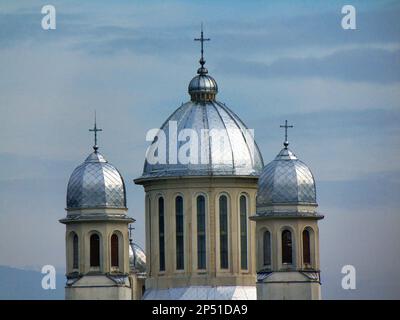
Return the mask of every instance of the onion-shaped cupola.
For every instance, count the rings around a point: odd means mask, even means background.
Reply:
[[[89,130],[95,133],[95,143],[93,147],[94,152],[89,155],[84,162],[75,169],[71,175],[68,183],[67,192],[67,210],[102,208],[126,208],[126,191],[124,181],[118,170],[112,165],[98,152],[97,139],[97,132],[102,130],[97,128],[96,121],[94,128]]]
[[[306,205],[317,206],[315,181],[312,173],[305,163],[298,159],[292,151],[288,149],[287,132],[287,128],[292,127],[287,125],[287,120],[284,126],[286,131],[285,138],[284,147],[274,159],[264,167],[259,179],[258,185],[257,204],[257,210],[268,207],[280,205]]]

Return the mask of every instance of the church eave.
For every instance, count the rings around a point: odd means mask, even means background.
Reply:
[[[271,212],[257,212],[257,214],[249,217],[249,219],[254,221],[258,220],[273,219],[278,219],[276,218],[283,219],[313,219],[320,220],[324,218],[324,215],[319,213],[303,212],[296,211],[294,212],[278,212],[275,211]]]

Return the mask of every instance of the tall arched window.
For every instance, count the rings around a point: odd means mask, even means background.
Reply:
[[[77,234],[74,233],[73,238],[73,269],[78,269],[79,267],[79,242]]]
[[[240,198],[240,241],[241,263],[241,269],[247,269],[247,199],[243,194]]]
[[[151,206],[152,203],[150,195],[146,195],[146,207],[147,211],[146,222],[146,250],[148,250],[148,256],[151,257],[153,253],[152,250],[152,242],[151,238],[152,230],[152,221],[151,217],[152,213]],[[152,266],[151,259],[147,259],[147,267],[149,278],[152,274]]]
[[[282,233],[282,263],[285,264],[292,264],[292,235],[290,231],[288,230],[284,230]]]
[[[269,231],[265,231],[263,235],[263,264],[264,266],[268,266],[271,265],[271,235]]]
[[[158,200],[159,230],[159,270],[161,271],[165,271],[165,242],[164,211],[164,200],[161,196]]]
[[[223,269],[227,269],[228,267],[228,201],[227,196],[223,195],[219,197],[219,214],[220,248],[220,268]]]
[[[201,195],[197,197],[197,251],[198,269],[206,269],[206,227],[205,204],[205,197]]]
[[[183,204],[183,199],[181,196],[177,196],[175,201],[175,205],[176,225],[176,270],[180,270],[184,269],[184,227]]]
[[[92,234],[90,238],[90,266],[93,267],[100,267],[100,238],[98,234]]]
[[[114,267],[119,267],[119,240],[117,234],[113,234],[111,238],[111,266]]]
[[[303,242],[303,263],[306,264],[311,264],[310,243],[310,235],[309,231],[305,229],[302,234]]]

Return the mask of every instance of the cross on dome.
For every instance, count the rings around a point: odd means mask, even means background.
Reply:
[[[102,130],[101,128],[97,128],[96,114],[96,110],[95,112],[94,127],[93,129],[89,129],[90,132],[94,132],[94,144],[93,149],[94,149],[96,153],[98,149],[97,140],[97,132],[103,131]]]
[[[288,128],[292,128],[295,126],[291,125],[288,125],[288,121],[286,120],[285,119],[285,123],[284,125],[280,125],[281,128],[285,128],[285,138],[284,145],[287,150],[288,144],[289,146],[288,137]]]
[[[136,229],[131,225],[133,224],[129,224],[128,231],[129,229],[129,240],[131,244],[133,240],[132,239],[132,230]]]
[[[201,34],[200,38],[195,38],[194,41],[200,41],[201,45],[201,57],[200,61],[201,67],[198,72],[200,73],[202,72],[207,73],[207,71],[204,67],[205,62],[207,62],[204,59],[204,43],[205,41],[209,41],[212,39],[208,38],[204,38],[203,27],[203,22],[201,25]]]

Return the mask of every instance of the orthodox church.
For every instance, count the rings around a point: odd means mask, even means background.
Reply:
[[[237,299],[321,299],[318,220],[324,217],[317,212],[315,180],[310,170],[288,147],[287,129],[292,127],[285,122],[285,139],[283,148],[273,160],[265,166],[254,137],[240,118],[224,103],[217,99],[218,89],[217,82],[208,73],[203,54],[204,35],[201,30],[201,50],[200,67],[187,88],[191,99],[176,109],[160,128],[160,134],[155,137],[145,158],[143,173],[133,182],[144,187],[145,214],[146,254],[132,239],[130,224],[136,221],[127,214],[125,181],[119,171],[104,158],[97,147],[97,124],[92,128],[95,138],[94,151],[72,172],[67,189],[67,216],[59,221],[66,225],[66,299],[196,299],[228,300]],[[202,140],[195,145],[197,152],[190,151],[190,161],[178,161],[177,156],[187,144],[187,139],[179,139],[176,134],[188,129]],[[151,156],[160,156],[159,146],[160,140],[166,143],[165,161],[150,161]],[[217,132],[224,145],[215,139],[211,132]]]

